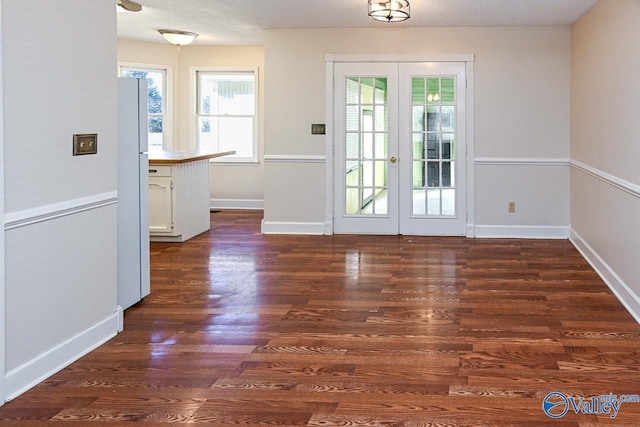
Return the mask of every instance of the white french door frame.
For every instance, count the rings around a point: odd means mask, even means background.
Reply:
[[[457,62],[465,64],[466,87],[465,94],[465,119],[466,155],[465,159],[466,175],[466,237],[475,237],[474,230],[475,219],[474,196],[474,108],[474,54],[441,54],[393,55],[343,54],[325,54],[326,82],[325,90],[326,94],[326,167],[325,186],[326,190],[325,199],[325,234],[334,234],[334,173],[336,169],[334,155],[335,142],[334,137],[334,74],[335,64],[345,62],[352,63],[356,62],[369,63],[394,63]]]

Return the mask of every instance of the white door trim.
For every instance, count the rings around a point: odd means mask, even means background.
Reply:
[[[5,360],[6,351],[5,330],[5,309],[6,305],[5,292],[5,238],[6,234],[4,226],[5,222],[5,214],[4,197],[0,197],[0,202],[0,232],[0,328],[0,407],[6,402],[6,383]],[[1,34],[2,11],[0,5],[0,172],[0,194],[5,195],[4,186],[4,124],[3,119],[4,115],[3,80],[3,42]]]
[[[334,234],[333,218],[334,214],[334,142],[333,138],[334,132],[333,120],[334,114],[334,63],[339,62],[464,62],[466,67],[465,73],[467,82],[466,87],[466,142],[467,146],[466,159],[467,228],[466,237],[474,237],[475,210],[474,197],[474,107],[474,68],[475,54],[422,54],[400,55],[352,54],[325,54],[325,73],[326,77],[325,86],[326,101],[325,108],[326,127],[325,202],[325,221],[326,225],[325,234]]]

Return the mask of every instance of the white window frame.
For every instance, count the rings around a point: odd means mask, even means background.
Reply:
[[[118,76],[121,78],[123,69],[131,69],[143,71],[162,71],[165,75],[163,104],[164,104],[165,113],[163,115],[163,130],[162,135],[163,143],[162,148],[166,150],[171,150],[174,148],[173,141],[173,131],[174,127],[173,118],[173,67],[170,65],[155,64],[126,62],[118,62]]]
[[[252,73],[254,77],[254,103],[253,140],[252,157],[235,157],[227,156],[211,159],[211,163],[244,164],[258,164],[259,136],[259,68],[243,66],[233,67],[207,66],[195,66],[190,68],[190,113],[191,119],[190,132],[191,140],[196,142],[196,149],[199,149],[198,114],[198,72],[227,73]]]

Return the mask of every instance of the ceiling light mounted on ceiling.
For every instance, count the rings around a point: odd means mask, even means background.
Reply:
[[[117,0],[118,11],[122,10],[130,12],[138,12],[142,10],[142,6],[139,4],[129,0]]]
[[[375,20],[387,22],[400,22],[409,19],[410,15],[410,5],[408,0],[368,0],[368,4],[369,10],[368,15]]]
[[[175,30],[161,29],[157,31],[164,37],[164,39],[170,43],[177,45],[178,47],[191,44],[199,34],[195,34],[197,33]]]

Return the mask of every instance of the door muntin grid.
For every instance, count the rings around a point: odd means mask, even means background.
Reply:
[[[345,214],[349,216],[387,216],[389,212],[389,201],[387,196],[389,183],[388,156],[389,121],[388,112],[388,82],[386,77],[346,77],[345,116]]]
[[[456,161],[455,157],[456,81],[456,76],[430,76],[426,77],[412,77],[411,86],[412,135],[411,206],[411,217],[456,217],[456,192],[455,173]]]

